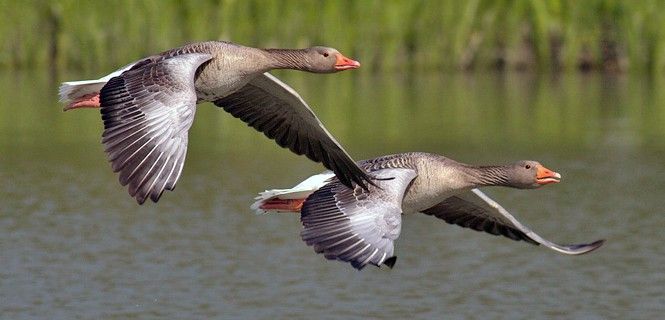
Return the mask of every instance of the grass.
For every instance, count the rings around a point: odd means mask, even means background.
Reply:
[[[51,68],[57,70],[108,71],[146,55],[194,41],[224,39],[247,45],[265,47],[301,47],[320,44],[333,46],[363,62],[369,70],[451,70],[470,69],[595,70],[665,72],[665,20],[661,16],[665,9],[665,1],[576,0],[473,0],[353,1],[349,0],[321,1],[292,0],[280,1],[256,0],[138,0],[99,1],[63,0],[58,1],[30,0],[22,1],[0,0],[0,68],[7,69]]]

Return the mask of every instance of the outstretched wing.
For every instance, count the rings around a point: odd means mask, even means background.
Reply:
[[[417,174],[413,169],[383,169],[371,172],[378,178],[395,178],[390,180],[377,180],[378,186],[369,186],[368,191],[357,186],[353,189],[347,188],[336,179],[321,188],[308,197],[301,210],[301,219],[304,229],[301,233],[302,239],[318,253],[323,253],[327,259],[350,262],[354,268],[361,269],[368,264],[378,266],[385,264],[392,268],[395,262],[393,241],[400,235],[401,226],[402,200],[406,189]]]
[[[104,123],[102,142],[114,172],[120,172],[119,180],[122,185],[129,185],[129,193],[140,205],[149,197],[156,203],[165,189],[173,190],[183,168],[187,147],[188,131],[194,119],[196,99],[194,84],[194,75],[198,66],[212,58],[210,54],[190,53],[167,58],[151,57],[138,62],[131,69],[112,79],[103,87],[100,93],[101,112]]]
[[[229,95],[213,102],[217,105],[275,141],[281,146],[289,149],[299,155],[305,155],[313,161],[320,162],[327,168],[333,171],[342,183],[351,188],[354,182],[366,190],[368,184],[373,184],[366,172],[362,170],[323,125],[310,108],[296,91],[267,72],[251,81],[241,89]]]
[[[580,255],[595,250],[603,244],[605,240],[600,240],[587,244],[560,245],[546,240],[522,224],[501,206],[478,189],[473,189],[460,195],[451,197],[432,207],[423,211],[423,213],[437,217],[449,223],[479,231],[483,231],[495,235],[501,235],[514,240],[523,240],[536,245],[543,245],[558,252],[571,255]]]

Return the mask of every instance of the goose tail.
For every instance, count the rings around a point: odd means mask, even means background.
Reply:
[[[68,81],[61,84],[59,88],[59,101],[68,104],[64,109],[65,110],[82,107],[94,107],[98,102],[99,92],[111,78],[121,75],[125,71],[131,68],[136,63],[131,63],[101,78],[94,80]]]
[[[66,103],[70,103],[74,102],[91,94],[99,94],[100,91],[107,82],[108,81],[99,79],[97,80],[89,80],[77,81],[63,82],[59,88],[59,95],[60,101]]]
[[[302,206],[308,196],[326,184],[330,178],[335,177],[332,172],[328,171],[321,174],[312,176],[290,189],[273,189],[260,192],[255,199],[256,201],[249,207],[257,214],[263,214],[285,212],[299,213]]]

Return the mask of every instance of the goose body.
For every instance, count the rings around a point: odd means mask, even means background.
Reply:
[[[478,187],[501,186],[524,189],[531,189],[559,181],[560,175],[533,161],[520,161],[506,166],[475,166],[464,164],[442,156],[428,153],[403,153],[358,162],[360,166],[377,178],[375,186],[370,186],[367,191],[361,188],[349,189],[343,186],[331,171],[311,177],[292,189],[269,190],[260,194],[251,208],[258,213],[281,212],[300,212],[303,229],[301,236],[305,242],[328,259],[349,262],[354,268],[361,269],[368,264],[393,266],[395,262],[393,242],[397,239],[401,231],[401,215],[419,212],[439,218],[451,224],[544,246],[561,253],[572,255],[587,253],[601,246],[603,239],[589,244],[561,245],[546,240],[522,224],[510,213],[481,191]]]
[[[371,178],[355,162],[327,130],[302,98],[290,87],[267,72],[274,69],[291,69],[316,73],[330,73],[359,67],[359,63],[344,56],[333,48],[317,47],[302,49],[262,49],[243,46],[228,42],[210,41],[190,44],[139,60],[99,79],[63,83],[60,89],[60,99],[67,104],[65,110],[80,108],[100,108],[104,123],[103,144],[114,171],[119,173],[121,185],[129,185],[129,193],[141,204],[148,198],[156,202],[165,190],[173,190],[182,170],[186,153],[188,133],[198,103],[211,102],[297,154],[304,155],[334,171],[342,182],[350,188],[357,184],[366,189]]]

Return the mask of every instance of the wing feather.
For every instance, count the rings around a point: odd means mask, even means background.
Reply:
[[[328,131],[301,97],[293,89],[270,74],[266,73],[251,81],[241,89],[223,98],[216,100],[215,104],[274,140],[281,146],[289,149],[296,154],[305,155],[313,161],[320,162],[326,167],[335,172],[341,182],[348,187],[352,187],[354,183],[366,189],[368,184],[373,184],[368,174],[360,168],[343,148]]]
[[[379,186],[371,186],[366,190],[356,185],[354,189],[347,188],[336,178],[309,196],[301,208],[301,221],[304,227],[300,237],[309,245],[314,247],[315,252],[324,254],[327,259],[348,262],[356,269],[362,269],[368,264],[379,266],[392,257],[394,249],[393,242],[399,235],[401,227],[402,200],[405,190],[417,174],[413,169],[382,169],[371,172],[378,178],[395,178],[390,180],[377,180]]]
[[[183,168],[187,146],[187,135],[194,118],[196,102],[196,95],[194,87],[194,75],[199,65],[210,59],[212,55],[200,53],[189,53],[163,57],[153,56],[138,62],[130,69],[117,76],[110,79],[100,92],[101,113],[105,129],[101,139],[114,172],[119,172],[119,180],[122,185],[128,185],[128,192],[140,205],[148,198],[155,202],[159,200],[164,190],[173,190]]]
[[[451,197],[432,207],[423,211],[423,213],[442,219],[448,223],[495,235],[500,235],[516,241],[522,240],[537,245],[543,245],[558,252],[571,255],[580,255],[595,250],[603,244],[605,240],[600,240],[587,244],[559,245],[543,238],[522,224],[501,206],[478,189],[472,190],[456,196]]]

